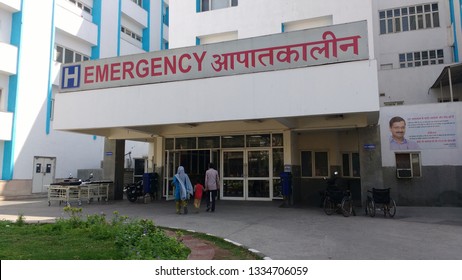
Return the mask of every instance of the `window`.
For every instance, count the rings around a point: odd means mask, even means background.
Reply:
[[[225,8],[236,6],[238,6],[238,0],[201,0],[200,3],[200,7],[198,7],[198,11],[202,12],[207,11]]]
[[[58,45],[56,45],[55,48],[55,55],[54,59],[56,62],[65,63],[70,63],[83,61],[90,60],[90,57],[83,54],[75,51],[71,49]]]
[[[384,102],[384,106],[393,106],[404,105],[404,101],[387,101],[389,102]]]
[[[176,144],[175,148],[178,150],[187,149],[196,149],[196,138],[194,137],[189,137],[187,138],[176,138]]]
[[[391,70],[393,69],[393,65],[392,63],[389,63],[385,64],[381,64],[380,67],[381,70]]]
[[[70,63],[74,62],[74,52],[72,50],[66,49],[65,48],[64,57],[64,63]]]
[[[63,55],[64,51],[63,47],[59,46],[56,46],[55,49],[55,58],[54,60],[58,62],[63,62]]]
[[[2,98],[2,90],[0,87],[0,112],[3,111],[7,111],[3,109],[3,104],[2,103],[3,99]]]
[[[438,102],[440,103],[453,102],[459,102],[459,98],[453,98],[451,102],[451,99],[448,97],[441,97],[443,98],[438,98]]]
[[[138,34],[123,26],[121,26],[121,32],[127,35],[140,42],[142,42],[142,36]]]
[[[342,156],[342,176],[345,177],[360,177],[360,166],[359,153],[343,153]]]
[[[413,30],[426,29],[440,27],[438,3],[432,3],[430,4],[425,4],[421,5],[397,8],[379,11],[379,20],[380,34],[385,34],[409,31]]]
[[[67,0],[70,2],[85,12],[86,12],[91,15],[92,13],[92,7],[89,6],[80,1],[76,0]]]
[[[198,147],[199,149],[214,148],[220,148],[220,137],[218,136],[211,136],[209,137],[199,137],[198,140]]]
[[[255,135],[247,135],[246,138],[246,147],[270,147],[271,145],[271,138],[269,134],[259,134]]]
[[[172,138],[169,138],[165,139],[165,150],[174,150],[174,139]]]
[[[54,107],[55,103],[55,99],[53,97],[51,100],[51,108],[50,117],[50,121],[53,121],[54,119],[54,113],[55,109],[54,111],[55,105]]]
[[[275,147],[283,147],[283,134],[272,134],[272,146]]]
[[[301,177],[314,177],[327,176],[329,175],[328,168],[328,154],[329,153],[325,152],[301,151]]]
[[[244,147],[245,145],[244,135],[228,135],[226,136],[222,136],[221,138],[221,142],[222,148],[231,148]]]
[[[162,16],[162,20],[163,24],[166,24],[164,25],[169,26],[169,7],[168,5],[164,3],[163,8]]]
[[[333,16],[331,15],[327,15],[329,16],[325,16],[300,20],[285,22],[282,25],[282,32],[289,32],[307,29],[320,27],[329,26],[333,24]]]
[[[169,49],[169,41],[168,41],[164,39],[162,39],[162,50],[166,50]]]
[[[403,53],[399,54],[399,58],[400,68],[418,67],[423,66],[440,64],[444,64],[444,52],[442,48],[437,50],[431,50]]]
[[[143,175],[145,171],[145,159],[141,158],[135,158],[134,161],[135,165],[134,172],[134,182],[138,182],[142,180],[143,179]]]
[[[132,2],[136,3],[138,6],[142,7],[142,0],[132,0]]]
[[[197,37],[196,38],[196,45],[201,45],[214,43],[221,42],[229,41],[238,39],[238,32],[236,31],[228,31],[230,32],[217,33],[208,35],[204,35]]]
[[[247,147],[254,148],[264,147],[267,148],[273,147],[282,153],[283,149],[283,133],[276,133],[272,134],[260,134],[238,135],[209,136],[197,137],[171,138],[165,139],[165,150],[178,150],[201,149],[239,148]]]
[[[406,178],[421,177],[421,168],[420,153],[413,152],[411,153],[395,153],[397,178]]]
[[[280,173],[284,171],[284,153],[283,148],[274,148],[272,149],[273,165],[273,177],[277,177],[281,174]]]

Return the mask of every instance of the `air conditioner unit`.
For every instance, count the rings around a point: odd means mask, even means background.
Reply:
[[[410,169],[397,169],[397,178],[410,178],[414,177],[412,175],[412,170]]]

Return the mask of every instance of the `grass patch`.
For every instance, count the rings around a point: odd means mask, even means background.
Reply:
[[[109,238],[105,240],[92,238],[87,229],[76,228],[71,230],[64,230],[52,224],[29,224],[21,226],[8,222],[0,222],[0,234],[2,237],[0,240],[0,259],[5,260],[69,260],[122,259],[123,255],[117,249],[113,241]]]
[[[26,224],[21,214],[15,222],[0,221],[0,259],[5,260],[130,260],[139,260],[160,259],[167,260],[186,259],[191,251],[174,237],[167,236],[162,228],[155,226],[153,222],[149,220],[130,219],[115,212],[112,221],[107,221],[105,215],[89,215],[84,220],[81,216],[81,208],[65,207],[64,211],[69,214],[69,219],[58,219],[54,224]]]

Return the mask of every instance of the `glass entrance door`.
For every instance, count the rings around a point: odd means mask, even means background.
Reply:
[[[271,200],[270,185],[270,151],[266,149],[264,150],[231,151],[227,150],[223,150],[223,168],[222,172],[223,176],[223,181],[222,198],[227,199],[250,200]]]
[[[237,199],[241,200],[245,198],[244,195],[244,151],[223,151],[223,155],[222,160],[223,160],[222,169],[223,167],[222,176],[222,198],[227,199]]]
[[[178,166],[183,166],[191,181],[194,185],[197,180],[202,181],[204,180],[204,176],[210,162],[219,161],[219,151],[206,149],[204,150],[194,150],[172,151],[165,151],[165,175],[164,190],[163,194],[167,201],[168,200],[173,199],[173,191],[172,182],[177,170]]]
[[[269,150],[248,150],[247,153],[247,165],[248,169],[247,174],[247,199],[252,200],[266,200],[270,199],[270,154]]]

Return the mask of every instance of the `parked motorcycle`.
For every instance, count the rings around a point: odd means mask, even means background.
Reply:
[[[130,202],[134,202],[137,201],[138,197],[143,196],[144,196],[143,184],[142,180],[139,181],[134,183],[128,184],[124,187],[124,193],[126,194],[127,198]]]
[[[137,201],[139,197],[143,197],[145,203],[147,202],[147,198],[150,197],[151,201],[155,200],[157,191],[158,181],[158,173],[143,173],[143,179],[136,182],[132,183],[126,185],[123,190],[126,195],[127,199],[131,202]]]

